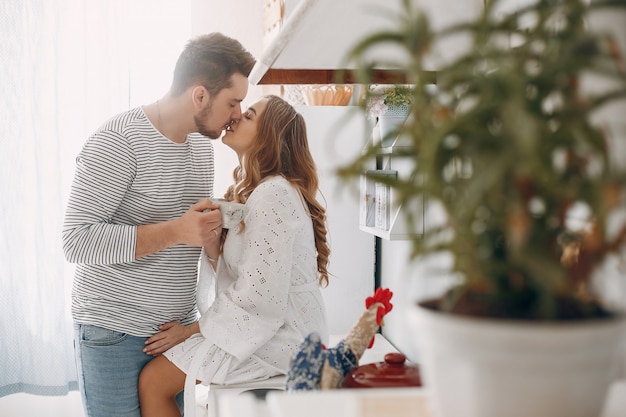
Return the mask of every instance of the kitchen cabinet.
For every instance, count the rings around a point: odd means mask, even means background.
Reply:
[[[268,28],[273,35],[249,76],[251,83],[267,85],[300,84],[354,83],[354,64],[345,63],[346,54],[360,40],[377,31],[393,28],[394,23],[390,16],[402,14],[402,0],[381,1],[375,0],[282,0],[284,15],[278,31]],[[484,0],[411,0],[412,4],[428,12],[435,27],[442,27],[467,20],[481,12],[484,6]],[[447,59],[465,48],[470,42],[462,36],[451,38],[435,48],[438,52],[431,57],[434,72],[440,59]],[[406,83],[406,75],[390,67],[375,68],[374,75],[375,83]],[[377,48],[373,53],[384,62],[397,62],[405,57],[403,52],[392,46]],[[264,0],[270,3],[281,0]]]

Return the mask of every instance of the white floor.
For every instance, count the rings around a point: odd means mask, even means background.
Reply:
[[[9,395],[0,398],[0,416],[5,417],[84,417],[80,395],[77,391],[72,391],[66,396],[37,396],[21,393]]]

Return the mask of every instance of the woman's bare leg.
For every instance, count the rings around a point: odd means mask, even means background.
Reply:
[[[139,378],[139,396],[141,413],[142,417],[180,417],[181,415],[176,402],[176,395],[184,389],[185,373],[163,356],[157,356],[146,365],[142,371]]]

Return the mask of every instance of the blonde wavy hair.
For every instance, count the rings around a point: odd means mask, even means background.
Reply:
[[[227,200],[245,203],[250,195],[264,178],[280,174],[299,190],[307,205],[312,219],[317,255],[317,267],[319,274],[319,285],[328,286],[328,265],[330,249],[327,243],[326,210],[316,199],[319,183],[316,167],[309,149],[305,120],[291,105],[278,96],[266,95],[267,105],[263,113],[259,116],[257,137],[250,149],[242,158],[239,165],[234,171],[233,175],[235,183],[229,187],[224,196]]]

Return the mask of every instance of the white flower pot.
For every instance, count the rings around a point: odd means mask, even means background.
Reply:
[[[435,416],[440,417],[594,417],[600,415],[610,385],[618,374],[623,356],[626,322],[624,318],[563,323],[541,323],[475,318],[436,312],[416,305],[409,310],[409,321],[416,335],[423,381]]]
[[[378,116],[378,124],[380,135],[382,142],[382,147],[389,147],[393,145],[397,137],[397,131],[406,121],[410,112],[410,105],[401,105],[399,106],[387,106],[387,110]],[[396,131],[396,134],[392,133]]]

